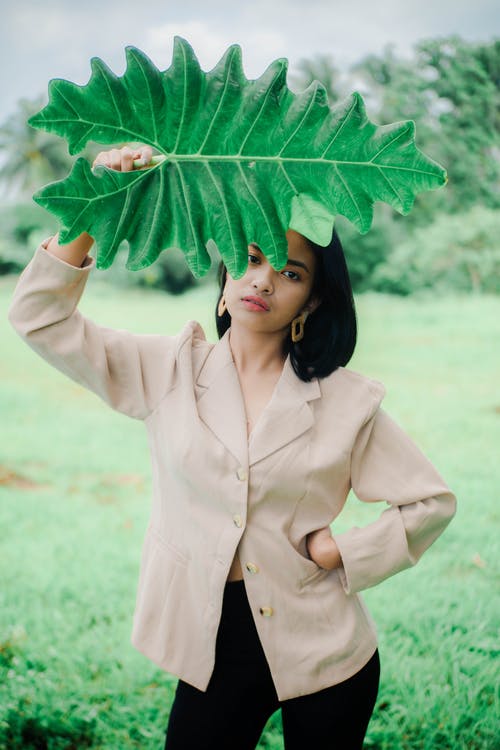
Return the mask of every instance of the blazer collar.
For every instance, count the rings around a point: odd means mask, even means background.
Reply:
[[[298,378],[294,372],[288,355],[270,401],[247,439],[246,414],[242,393],[230,346],[228,329],[221,339],[214,345],[204,362],[197,379],[198,413],[202,420],[238,461],[241,466],[249,466],[263,459],[301,435],[313,425],[314,417],[309,402],[322,396],[318,378],[306,383]]]

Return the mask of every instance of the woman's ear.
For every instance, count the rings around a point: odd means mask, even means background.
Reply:
[[[311,298],[310,298],[306,305],[305,305],[303,309],[309,314],[313,313],[319,306],[321,302],[322,301],[320,297],[315,296]]]

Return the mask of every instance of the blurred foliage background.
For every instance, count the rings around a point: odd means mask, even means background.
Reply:
[[[332,104],[356,90],[363,94],[370,119],[379,124],[412,119],[417,125],[417,146],[448,169],[449,183],[445,188],[418,196],[413,212],[404,218],[383,203],[376,207],[373,227],[364,237],[342,216],[336,221],[348,260],[355,292],[370,290],[406,295],[421,289],[500,293],[500,86],[500,39],[489,43],[472,43],[455,36],[420,41],[413,49],[412,58],[399,58],[389,45],[381,55],[368,55],[343,73],[336,67],[333,57],[326,55],[300,62],[288,85],[300,91],[316,78],[326,86]],[[6,198],[0,210],[3,232],[0,241],[0,274],[20,272],[31,257],[36,243],[57,230],[55,219],[31,201],[32,193],[44,184],[65,177],[73,165],[64,140],[27,126],[27,118],[46,103],[41,95],[37,100],[20,100],[17,110],[0,126],[0,182]],[[213,282],[217,264],[202,281],[194,280],[180,251],[164,252],[153,266],[133,274],[125,270],[126,246],[105,276],[117,285],[151,287],[178,294],[195,285]],[[91,143],[83,155],[91,159],[100,148]]]

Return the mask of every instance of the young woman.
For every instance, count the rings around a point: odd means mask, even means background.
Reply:
[[[176,337],[139,335],[99,326],[81,315],[76,307],[95,261],[88,253],[93,241],[87,234],[62,247],[55,237],[42,245],[21,275],[9,311],[10,321],[25,341],[47,361],[93,391],[114,408],[146,423],[152,456],[154,493],[151,518],[144,541],[132,637],[133,644],[163,669],[179,677],[166,735],[166,750],[253,750],[270,715],[281,707],[286,750],[361,749],[378,690],[379,666],[375,628],[358,592],[414,564],[448,524],[455,512],[455,497],[425,456],[381,408],[384,386],[346,368],[356,342],[356,317],[348,274],[338,236],[324,249],[289,229],[287,266],[276,272],[256,243],[248,246],[248,271],[236,281],[222,268],[217,320],[220,341],[208,343],[199,325],[191,320]],[[385,501],[389,506],[374,523],[336,535],[329,528],[343,508],[350,487],[363,502]],[[120,170],[132,170],[134,158],[149,164],[151,149],[102,151],[95,162]]]

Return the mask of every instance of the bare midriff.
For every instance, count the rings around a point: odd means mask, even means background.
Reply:
[[[229,581],[243,580],[243,575],[238,555],[238,551],[236,551],[231,566],[227,579]]]

